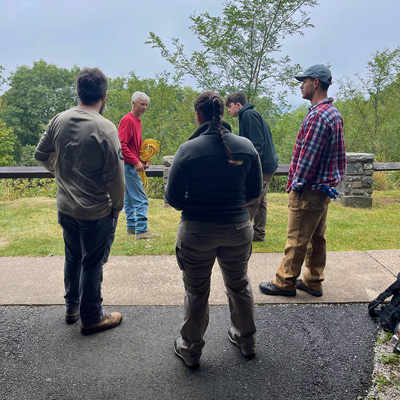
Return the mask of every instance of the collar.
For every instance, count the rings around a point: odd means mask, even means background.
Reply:
[[[323,104],[332,104],[333,102],[333,98],[331,97],[329,98],[327,98],[320,101],[310,106],[309,111],[311,111],[317,107]]]
[[[212,121],[208,121],[199,126],[199,127],[192,136],[190,136],[188,140],[191,140],[196,138],[200,136],[201,135],[207,135],[214,134],[217,132],[217,128],[213,123]],[[221,123],[223,127],[224,131],[224,133],[231,132],[231,127],[226,121],[222,120],[221,119]]]

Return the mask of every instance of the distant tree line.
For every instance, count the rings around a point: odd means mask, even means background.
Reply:
[[[56,114],[77,104],[75,85],[76,73],[80,70],[76,66],[70,69],[60,68],[41,60],[31,66],[19,66],[6,80],[8,88],[0,97],[0,166],[25,165],[36,165],[33,156],[33,151],[49,120]],[[346,147],[348,152],[373,152],[379,162],[400,161],[400,47],[392,51],[386,50],[376,52],[367,67],[367,78],[356,77],[339,81],[340,89],[336,104],[344,119]],[[178,148],[196,129],[193,107],[193,103],[199,92],[189,87],[183,87],[166,72],[152,78],[141,79],[132,72],[128,76],[110,79],[105,116],[118,126],[120,120],[131,108],[131,94],[138,90],[146,92],[151,98],[150,107],[143,117],[143,129],[144,137],[160,140],[161,150],[154,162],[160,164],[162,156],[174,154]],[[270,124],[277,152],[281,163],[289,163],[296,134],[308,108],[306,103],[291,111],[281,110],[268,99],[264,97],[257,97],[253,101],[260,112]],[[232,125],[234,132],[238,132],[238,122],[226,114],[226,119]]]

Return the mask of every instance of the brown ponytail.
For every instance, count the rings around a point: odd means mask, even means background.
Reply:
[[[221,143],[224,147],[228,159],[228,163],[238,166],[243,164],[243,161],[235,161],[229,148],[226,144],[224,138],[224,133],[223,128],[221,122],[221,117],[224,112],[224,104],[222,99],[220,95],[212,91],[206,91],[199,96],[195,103],[195,111],[201,114],[204,118],[205,122],[212,121],[216,127],[221,139]]]

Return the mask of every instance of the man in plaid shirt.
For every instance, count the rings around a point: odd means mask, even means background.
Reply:
[[[346,165],[346,158],[343,134],[343,121],[341,115],[333,104],[333,99],[327,96],[328,87],[332,84],[332,76],[330,71],[325,65],[314,65],[295,77],[301,83],[302,97],[310,101],[312,105],[300,128],[294,148],[289,173],[287,190],[289,194],[288,203],[289,213],[286,243],[284,257],[277,271],[274,282],[261,282],[259,288],[264,294],[273,295],[296,296],[296,288],[305,291],[314,296],[322,296],[322,283],[324,279],[323,273],[326,262],[326,241],[325,236],[328,207],[330,200],[338,194],[334,188],[343,179]],[[302,279],[298,279],[304,261],[305,265]]]

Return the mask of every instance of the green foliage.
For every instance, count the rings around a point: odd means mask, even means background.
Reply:
[[[173,38],[172,43],[173,51],[168,50],[162,40],[155,33],[150,32],[147,43],[160,50],[162,56],[173,65],[180,76],[189,75],[196,79],[199,87],[205,90],[211,89],[216,90],[223,95],[239,89],[244,90],[251,101],[260,95],[273,96],[277,82],[291,87],[294,74],[300,69],[300,65],[291,65],[291,60],[286,56],[277,59],[275,55],[281,51],[281,42],[285,37],[297,34],[302,34],[303,29],[314,26],[309,23],[308,12],[303,10],[307,7],[312,7],[317,4],[317,0],[283,0],[278,2],[274,0],[236,0],[223,3],[222,17],[211,16],[208,12],[198,15],[190,15],[191,29],[202,46],[201,50],[194,51],[190,56],[186,55],[184,46],[179,39]]]
[[[400,171],[376,171],[373,175],[373,190],[392,190],[400,188]]]
[[[10,76],[7,81],[10,88],[3,94],[2,99],[3,100],[0,111],[0,117],[9,127],[13,127],[15,133],[20,147],[27,145],[36,145],[45,128],[46,125],[55,114],[76,105],[75,82],[75,78],[78,71],[77,66],[70,70],[59,68],[42,60],[33,63],[33,67],[23,66],[17,68]]]
[[[375,386],[376,385],[378,393],[379,392],[384,392],[390,385],[390,380],[389,380],[382,374],[378,374],[375,379],[374,382]]]
[[[288,178],[287,176],[274,176],[271,181],[268,187],[268,192],[275,193],[286,193],[286,190]]]
[[[16,136],[14,133],[13,129],[8,127],[4,122],[0,120],[0,166],[8,166],[13,165],[13,157],[15,145]],[[1,73],[1,67],[0,70]]]
[[[35,160],[34,155],[35,150],[36,146],[32,145],[26,145],[22,147],[21,146],[20,151],[18,165],[25,166],[37,166],[39,165],[37,161]]]
[[[149,186],[146,192],[146,193],[149,198],[158,199],[163,199],[164,195],[164,183],[163,178],[150,178],[149,181]]]
[[[344,120],[345,137],[347,151],[354,152],[368,152],[376,155],[376,161],[400,161],[400,52],[400,46],[392,51],[387,49],[376,52],[367,67],[368,73],[367,78],[362,78],[357,74],[355,80],[340,81],[339,100],[336,104]]]
[[[46,178],[42,179],[38,178],[34,178],[30,179],[0,179],[0,201],[9,201],[23,198],[38,197],[48,197],[55,198],[57,189],[57,187],[54,179],[50,178]]]
[[[271,126],[271,130],[274,144],[280,164],[289,164],[291,160],[293,149],[298,132],[304,118],[307,113],[308,109],[307,105],[302,105],[290,112],[282,115],[277,115],[273,120],[273,125]]]
[[[383,354],[382,358],[382,362],[384,365],[389,364],[396,365],[396,366],[400,365],[400,354],[397,354],[393,353],[391,354]]]
[[[1,64],[0,67],[0,94],[1,92],[2,85],[4,82],[3,74],[4,68]]]
[[[394,333],[388,332],[384,332],[381,337],[378,337],[377,342],[379,344],[384,344],[388,342],[392,338],[393,334]]]

